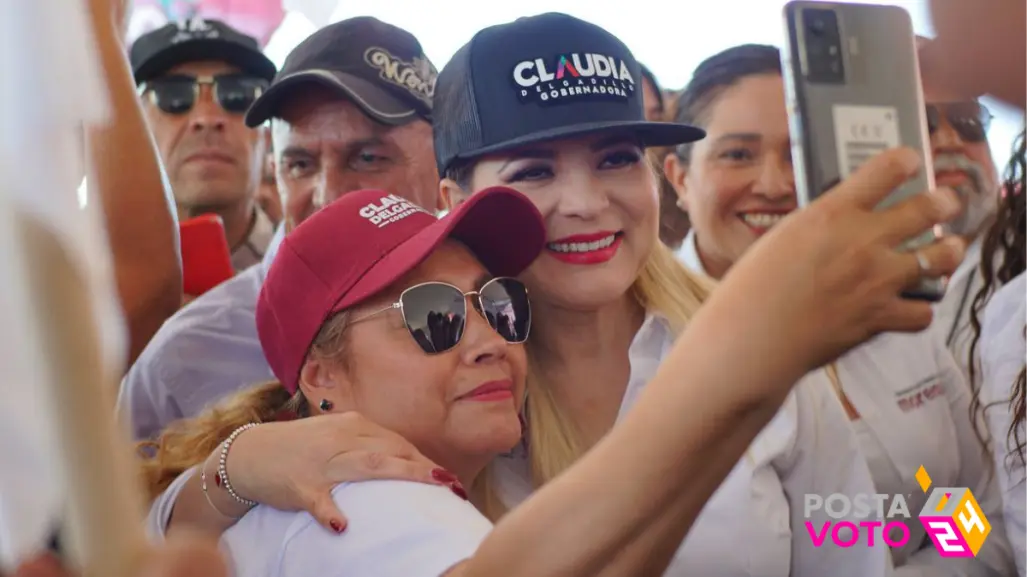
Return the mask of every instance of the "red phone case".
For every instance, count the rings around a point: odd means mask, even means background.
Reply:
[[[235,275],[222,221],[218,215],[202,215],[180,223],[180,240],[183,266],[184,294],[195,297],[200,295]]]

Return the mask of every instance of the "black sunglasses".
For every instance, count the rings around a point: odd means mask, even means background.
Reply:
[[[176,115],[188,113],[195,105],[200,93],[201,85],[211,85],[215,100],[223,110],[236,114],[243,114],[268,86],[268,82],[262,79],[240,74],[224,74],[212,76],[199,77],[184,75],[170,75],[154,79],[141,85],[141,93],[145,95],[161,110],[166,113]]]
[[[987,108],[975,101],[929,104],[926,108],[927,121],[930,134],[934,134],[939,127],[943,117],[949,123],[964,142],[971,143],[977,143],[985,141],[993,116]]]
[[[395,303],[381,310],[375,311],[353,321],[358,322],[397,308],[401,311],[406,328],[425,353],[436,354],[445,352],[453,348],[460,342],[466,326],[467,298],[472,296],[472,306],[508,343],[517,344],[525,342],[529,334],[531,322],[531,311],[526,287],[518,280],[507,277],[497,277],[487,282],[478,290],[465,293],[457,287],[443,282],[426,282],[406,289]]]

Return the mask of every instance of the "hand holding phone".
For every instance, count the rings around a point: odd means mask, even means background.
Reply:
[[[916,40],[909,14],[902,8],[891,6],[796,0],[784,6],[788,45],[784,53],[784,71],[797,191],[800,206],[805,206],[855,171],[872,157],[886,150],[902,147],[912,148],[921,155],[923,169],[892,192],[879,206],[884,208],[935,187],[924,100],[917,57]],[[944,295],[945,279],[925,278],[915,290],[904,293],[905,297],[935,301]],[[915,251],[937,239],[936,231],[928,231],[902,244],[901,250]]]
[[[180,223],[180,240],[183,268],[184,294],[190,297],[198,297],[234,275],[230,250],[228,246],[223,223],[219,216],[210,214],[193,218]]]

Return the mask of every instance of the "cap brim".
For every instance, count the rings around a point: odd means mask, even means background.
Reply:
[[[471,160],[489,154],[510,150],[537,143],[586,135],[598,132],[620,132],[638,139],[643,146],[650,147],[674,146],[700,140],[706,136],[706,132],[698,127],[682,124],[662,122],[638,121],[604,121],[557,127],[523,136],[462,153],[446,160],[446,166],[439,166],[441,174],[456,160]]]
[[[321,69],[314,69],[298,72],[278,79],[251,105],[245,117],[246,124],[251,127],[256,127],[274,117],[282,102],[298,85],[317,84],[337,91],[340,95],[352,101],[370,117],[383,124],[394,126],[403,125],[419,118],[418,112],[382,88],[367,80],[351,74]]]
[[[223,61],[236,67],[247,73],[271,82],[276,73],[276,65],[260,52],[242,45],[221,39],[197,39],[170,46],[140,64],[132,73],[137,84],[147,81],[166,72],[173,67],[185,62],[217,60]]]
[[[533,203],[520,193],[506,187],[493,187],[474,194],[450,213],[405,241],[376,263],[333,308],[332,312],[343,310],[359,304],[390,286],[429,257],[444,240],[451,239],[459,241],[471,251],[491,274],[498,276],[517,276],[536,259],[544,248],[546,233],[542,217]]]

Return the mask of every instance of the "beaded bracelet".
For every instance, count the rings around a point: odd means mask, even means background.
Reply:
[[[240,427],[231,433],[222,445],[217,471],[214,478],[216,485],[225,489],[232,498],[243,505],[250,507],[257,506],[257,502],[245,499],[239,496],[231,485],[227,471],[227,458],[231,446],[241,433],[258,425],[258,423],[250,423]]]
[[[207,465],[207,461],[204,461],[201,466],[200,472],[201,488],[205,498],[211,508],[223,518],[231,520],[237,520],[241,518],[228,515],[219,509],[210,496],[208,491],[207,476],[206,471]]]

